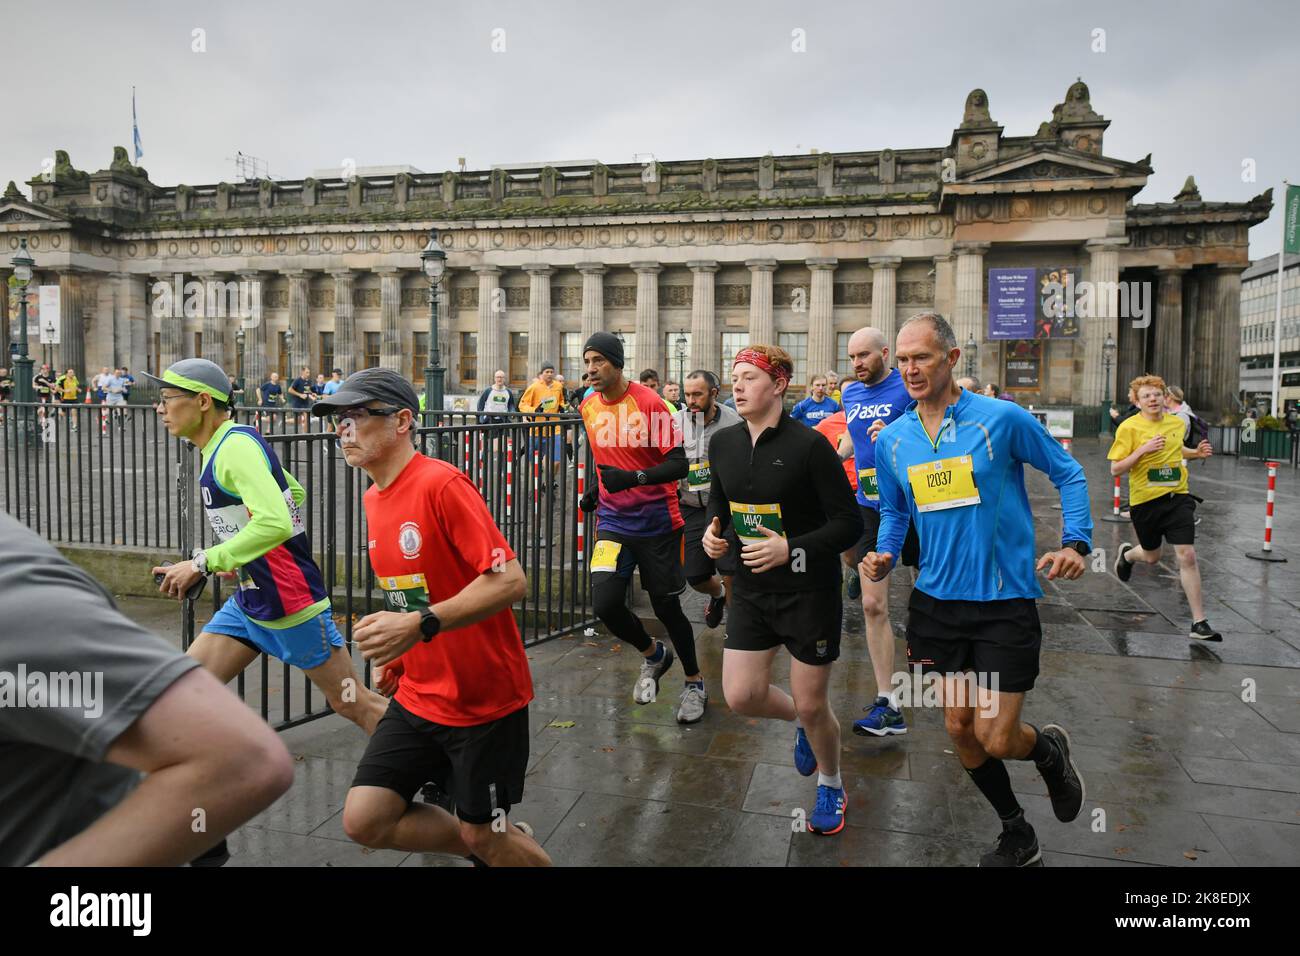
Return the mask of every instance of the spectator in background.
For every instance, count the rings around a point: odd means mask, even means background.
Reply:
[[[1109,411],[1113,423],[1117,426],[1129,418],[1139,413],[1136,394],[1131,387],[1128,394],[1128,408],[1121,412],[1116,406],[1112,406]]]
[[[681,401],[681,388],[678,382],[670,381],[663,386],[662,395],[672,409],[674,414],[679,411],[684,407]]]
[[[332,370],[332,378],[326,382],[321,393],[326,396],[334,394],[338,391],[342,384],[343,380],[343,374],[341,368],[336,368]]]
[[[644,386],[658,392],[660,387],[660,382],[658,374],[654,369],[644,369],[639,376],[639,383]]]
[[[480,394],[477,405],[477,411],[489,413],[481,420],[488,423],[502,423],[508,421],[505,413],[519,411],[516,397],[507,384],[507,377],[504,370],[494,371],[493,383]]]
[[[973,393],[979,393],[982,391],[976,378],[968,376],[956,379],[956,384],[962,388]]]
[[[808,427],[815,427],[819,422],[840,410],[840,404],[827,395],[827,378],[822,375],[816,375],[811,379],[809,396],[798,402],[790,413],[791,418]]]

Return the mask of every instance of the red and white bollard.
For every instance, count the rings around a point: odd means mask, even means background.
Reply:
[[[1275,563],[1286,562],[1288,558],[1273,553],[1272,546],[1272,531],[1274,512],[1276,477],[1279,463],[1275,461],[1267,461],[1268,481],[1264,539],[1262,550],[1258,552],[1247,552],[1246,556],[1252,559]]]
[[[1111,514],[1104,515],[1101,520],[1109,522],[1125,522],[1129,520],[1121,516],[1121,476],[1115,475],[1113,485],[1113,509]]]
[[[1072,438],[1062,438],[1060,441],[1062,446],[1066,453],[1072,455]]]
[[[506,513],[507,523],[511,523],[513,499],[513,464],[514,460],[513,447],[513,439],[509,437],[506,440]]]
[[[539,508],[540,496],[539,474],[540,466],[540,452],[535,448],[533,454],[533,500],[535,509]]]
[[[577,559],[580,565],[584,559],[584,521],[585,513],[578,506],[577,511],[577,529],[576,533],[577,551]],[[581,502],[585,492],[585,462],[580,460],[577,464],[577,491],[578,501]]]
[[[108,433],[108,427],[109,413],[105,403],[101,401],[100,428],[101,436],[106,436]]]
[[[462,438],[462,470],[468,476],[470,473],[470,433],[464,432]]]
[[[485,492],[485,468],[484,464],[485,448],[485,441],[484,436],[480,433],[477,440],[477,488],[482,496]]]

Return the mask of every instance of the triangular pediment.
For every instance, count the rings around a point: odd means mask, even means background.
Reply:
[[[67,218],[45,207],[22,200],[6,200],[0,202],[0,223],[30,222],[41,223],[67,223]]]
[[[984,166],[970,170],[959,181],[966,183],[1009,183],[1039,180],[1124,177],[1140,173],[1138,167],[1134,164],[1066,149],[1048,147],[1001,158]]]

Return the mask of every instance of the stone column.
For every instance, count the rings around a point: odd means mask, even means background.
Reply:
[[[477,378],[476,389],[481,390],[492,384],[494,372],[499,368],[509,373],[505,321],[504,297],[500,295],[500,268],[488,265],[471,266],[478,277],[478,314],[479,324],[478,335]]]
[[[10,351],[10,343],[15,341],[9,319],[9,294],[8,279],[12,273],[11,270],[0,269],[0,350],[0,367],[10,368],[13,356]]]
[[[896,329],[896,281],[897,273],[902,261],[902,257],[896,256],[869,257],[869,263],[872,268],[872,287],[871,324],[882,332],[892,352]]]
[[[1183,355],[1182,328],[1182,286],[1187,267],[1159,267],[1158,272],[1159,280],[1155,314],[1155,355],[1150,372],[1164,378],[1167,383],[1173,383],[1181,371]]]
[[[401,271],[393,269],[378,269],[377,273],[381,279],[381,292],[380,299],[381,313],[380,366],[400,372],[403,368],[403,351],[401,338],[400,315],[401,291]]]
[[[313,350],[309,341],[309,276],[305,270],[289,270],[281,273],[288,279],[288,295],[289,329],[294,333],[286,367],[286,376],[290,382],[296,377],[301,366],[311,364],[311,357]]]
[[[594,333],[604,330],[603,298],[603,279],[606,269],[602,263],[594,262],[582,262],[575,265],[583,276],[582,295],[582,336],[584,344]]]
[[[62,371],[69,367],[74,368],[81,380],[89,380],[86,368],[86,347],[85,322],[81,299],[81,276],[72,272],[62,272],[57,276],[60,290],[60,343],[56,350],[58,370]]]
[[[202,353],[199,357],[221,366],[223,361],[222,334],[223,319],[217,314],[224,311],[224,299],[218,286],[219,273],[207,271],[192,274],[194,278],[202,284],[203,288],[201,322],[202,344]]]
[[[839,260],[832,258],[809,258],[806,263],[811,272],[811,288],[810,293],[806,367],[810,377],[837,366],[835,359],[835,342],[833,320],[833,275]],[[807,386],[807,382],[791,384]]]
[[[353,297],[356,272],[350,269],[340,269],[329,272],[334,280],[334,314],[335,320],[334,343],[334,358],[335,366],[342,369],[345,377],[360,369],[362,363],[358,355],[358,341]],[[327,374],[332,373],[331,369],[324,369]]]
[[[103,359],[119,367],[124,364],[129,367],[130,335],[128,290],[124,282],[125,273],[115,272],[98,276],[97,289],[97,310],[103,318],[100,340],[97,344],[98,353]]]
[[[636,376],[642,369],[651,368],[658,372],[662,381],[666,380],[667,374],[663,366],[663,344],[660,340],[660,329],[658,303],[658,277],[663,267],[657,262],[632,262],[631,266],[637,275],[636,324],[636,360],[639,366],[631,375]]]
[[[180,301],[173,303],[174,308],[159,315],[160,346],[158,366],[154,374],[159,375],[172,364],[178,361],[188,353],[184,345],[184,326],[183,309],[184,301],[183,296]],[[160,283],[173,287],[173,297],[175,274],[162,273],[152,276],[154,283]],[[182,292],[185,279],[182,275]],[[152,295],[149,301],[152,307],[153,301]]]
[[[751,273],[750,314],[750,343],[755,345],[760,344],[776,345],[776,334],[773,310],[773,274],[777,266],[776,259],[752,259],[745,262]]]
[[[555,362],[558,372],[562,363],[555,351],[555,337],[551,319],[551,277],[556,270],[543,262],[522,266],[529,276],[529,335],[528,356],[530,373],[539,371],[543,361]]]
[[[972,242],[958,242],[953,245],[957,257],[955,306],[952,325],[957,339],[957,346],[964,349],[967,342],[973,335],[977,342],[983,343],[986,338],[984,331],[983,287],[984,277],[984,256],[990,247],[990,243]],[[959,367],[964,371],[965,366],[963,358]]]
[[[1110,382],[1106,383],[1106,372],[1103,361],[1103,347],[1108,335],[1116,344],[1116,360],[1118,356],[1119,330],[1115,304],[1105,290],[1115,287],[1119,280],[1119,248],[1127,243],[1127,238],[1092,239],[1085,244],[1090,257],[1088,277],[1093,284],[1094,294],[1091,305],[1091,315],[1082,319],[1083,374],[1081,400],[1084,405],[1099,405],[1108,393],[1112,403],[1119,401],[1116,383],[1117,361],[1113,361],[1110,371]]]
[[[268,377],[268,334],[263,307],[269,273],[253,270],[243,270],[238,273],[241,283],[241,296],[247,295],[250,314],[242,323],[244,332],[243,359],[243,371],[245,382],[245,404],[256,404],[256,390]]]
[[[1202,409],[1211,410],[1213,399],[1211,376],[1217,345],[1217,326],[1215,310],[1217,305],[1216,272],[1212,266],[1195,269],[1191,276],[1197,286],[1195,315],[1192,338],[1193,370],[1184,386],[1186,399],[1192,406],[1193,410],[1204,417]]]
[[[690,369],[704,369],[717,372],[720,367],[720,335],[717,324],[715,309],[715,275],[720,267],[716,261],[697,261],[686,262],[693,273],[693,292],[692,303]]]
[[[1175,383],[1183,387],[1185,394],[1191,383],[1191,378],[1197,358],[1195,351],[1196,320],[1199,309],[1199,295],[1200,283],[1194,272],[1189,272],[1184,276],[1182,295],[1181,337],[1183,344],[1183,360]]]
[[[1240,378],[1240,318],[1241,274],[1246,266],[1218,266],[1215,270],[1214,294],[1212,307],[1216,314],[1215,339],[1209,376],[1211,392],[1203,413],[1193,405],[1194,409],[1213,424],[1237,409]]]

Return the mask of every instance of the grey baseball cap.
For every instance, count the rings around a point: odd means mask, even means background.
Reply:
[[[166,369],[161,377],[141,372],[143,377],[159,385],[177,388],[197,393],[204,392],[223,402],[229,402],[231,389],[230,378],[220,366],[208,360],[200,358],[187,358],[174,363]]]
[[[333,395],[324,396],[315,402],[311,410],[313,415],[320,416],[335,414],[340,410],[360,405],[373,400],[381,401],[398,408],[408,408],[414,415],[419,413],[419,399],[411,383],[397,371],[384,368],[369,368],[356,372],[347,378]]]

